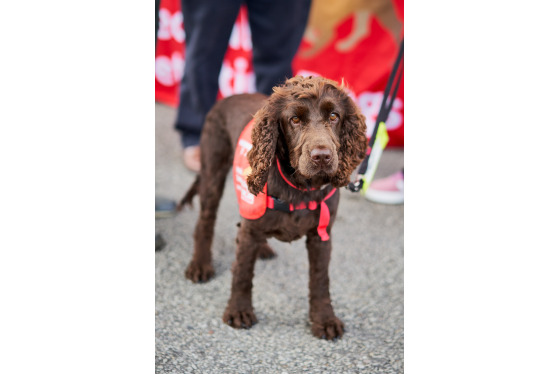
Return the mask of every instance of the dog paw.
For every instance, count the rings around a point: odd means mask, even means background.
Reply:
[[[202,282],[206,282],[212,278],[215,273],[212,264],[201,264],[191,261],[186,270],[185,271],[185,277],[190,280],[194,283]]]
[[[261,259],[271,259],[277,256],[276,255],[276,254],[269,245],[265,243],[264,245],[259,248],[258,253],[258,257]]]
[[[323,323],[312,323],[312,333],[314,336],[322,339],[331,340],[337,339],[342,337],[344,333],[344,323],[337,318],[338,317],[334,317]]]
[[[247,329],[252,327],[258,321],[252,309],[244,311],[230,311],[228,307],[224,313],[222,318],[224,323],[228,324],[230,326],[238,329],[241,328]]]

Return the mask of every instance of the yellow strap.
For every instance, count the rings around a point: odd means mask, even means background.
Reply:
[[[385,148],[389,140],[389,138],[385,123],[380,121],[374,144],[372,151],[371,149],[370,157],[366,171],[363,177],[363,186],[361,190],[362,195],[364,194],[373,180],[382,152]]]

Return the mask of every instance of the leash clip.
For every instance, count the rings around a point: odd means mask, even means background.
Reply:
[[[351,192],[358,192],[362,189],[364,182],[362,178],[361,178],[355,182],[350,182],[347,187]]]
[[[284,201],[272,196],[269,197],[273,200],[272,209],[281,211],[286,212],[290,212],[294,210],[290,208],[290,204]]]

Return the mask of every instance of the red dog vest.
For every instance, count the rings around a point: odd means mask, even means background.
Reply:
[[[251,120],[242,132],[237,144],[233,164],[233,177],[241,216],[247,219],[257,219],[263,216],[266,210],[267,185],[265,184],[263,191],[256,196],[249,192],[247,184],[247,177],[251,171],[247,157],[248,151],[252,148],[251,133],[253,128],[254,120]]]
[[[289,212],[303,209],[316,210],[318,205],[316,201],[312,201],[307,204],[301,203],[297,206],[285,203],[267,194],[267,184],[265,184],[263,191],[256,196],[249,192],[247,184],[247,176],[252,172],[247,158],[247,154],[252,147],[251,134],[255,120],[251,120],[242,132],[238,141],[234,157],[233,166],[233,175],[235,188],[240,211],[240,215],[244,218],[253,220],[262,217],[268,208]],[[326,230],[330,220],[330,213],[326,201],[338,190],[334,187],[320,203],[320,215],[318,229],[318,233],[323,242],[329,240],[329,236]],[[283,174],[278,160],[277,161],[278,169],[285,182],[293,188],[299,189],[288,181]]]

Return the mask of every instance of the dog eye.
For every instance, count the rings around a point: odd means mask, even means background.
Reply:
[[[332,122],[336,122],[339,118],[339,117],[338,113],[332,112],[331,112],[329,116],[329,120]]]
[[[294,116],[290,118],[291,123],[296,125],[300,123],[301,121],[299,117],[298,116]]]

